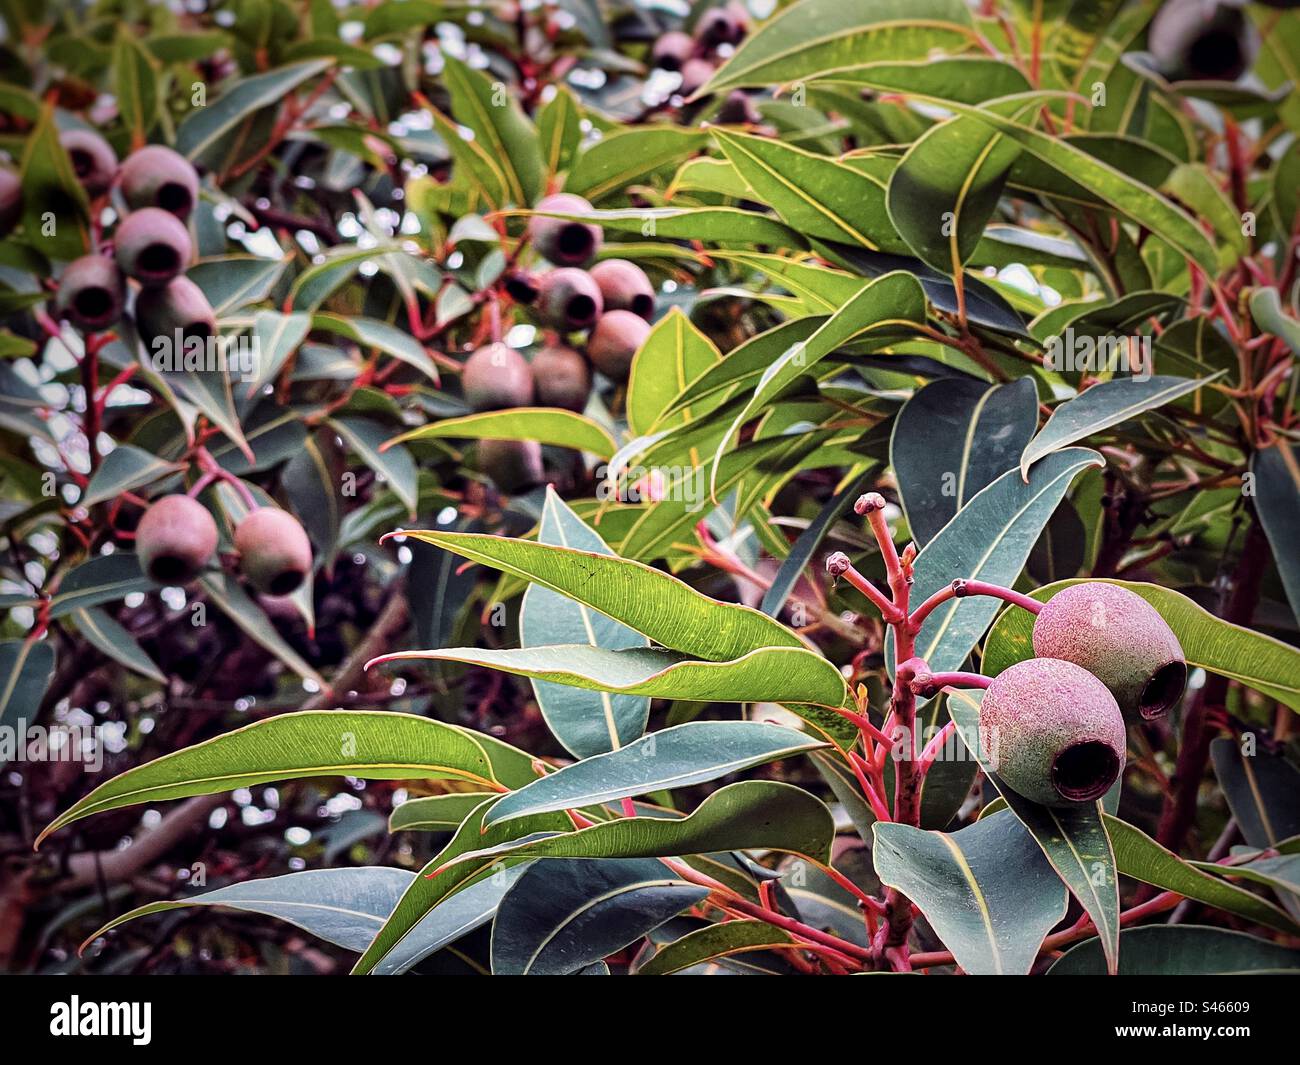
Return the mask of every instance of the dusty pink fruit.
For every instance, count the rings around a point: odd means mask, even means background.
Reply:
[[[122,314],[125,297],[125,280],[118,266],[112,259],[95,253],[77,259],[68,265],[60,277],[55,307],[58,316],[66,319],[83,332],[101,331],[116,322]]]
[[[531,405],[534,395],[534,374],[527,361],[515,350],[502,343],[494,343],[478,349],[466,360],[462,375],[462,388],[467,402],[476,411],[498,410]]]
[[[477,447],[477,462],[479,470],[490,477],[499,490],[507,494],[523,492],[542,483],[544,476],[541,447],[536,441],[492,440],[479,440]]]
[[[655,42],[651,50],[651,64],[661,69],[678,72],[695,51],[695,42],[688,34],[678,31],[670,31],[661,35]]]
[[[1029,799],[1049,806],[1072,805],[1095,801],[1110,789],[1123,767],[1125,754],[1125,724],[1118,705],[1104,684],[1080,665],[1055,659],[1037,658],[1016,663],[994,678],[985,693],[980,712],[981,729],[985,731],[998,776],[1013,790]]]
[[[160,145],[148,145],[131,154],[122,165],[120,173],[120,187],[126,201],[132,210],[139,210],[145,207],[158,207],[184,220],[189,216],[197,201],[199,185],[197,172],[186,159],[168,147]]]
[[[615,310],[601,316],[588,341],[588,353],[594,367],[610,379],[620,382],[627,381],[634,357],[650,332],[650,326],[645,320],[630,311]]]
[[[117,156],[106,140],[97,133],[86,129],[74,129],[60,134],[60,142],[67,153],[75,175],[88,194],[93,197],[102,194],[110,187],[118,167]]]
[[[146,286],[164,285],[183,272],[192,260],[193,246],[186,225],[169,212],[157,207],[148,207],[131,213],[120,223],[114,235],[114,245],[117,262],[123,271]]]
[[[649,321],[654,314],[655,302],[655,291],[648,277],[641,268],[626,260],[618,259],[608,259],[595,264],[589,271],[601,292],[604,311],[628,310]]]
[[[542,347],[533,358],[532,367],[539,404],[562,408],[581,413],[585,409],[591,390],[591,369],[585,358],[573,348],[560,344]]]
[[[1109,688],[1126,716],[1149,720],[1163,715],[1179,701],[1186,683],[1187,667],[1181,645],[1169,625],[1145,599],[1128,589],[1101,581],[1086,581],[1058,591],[1037,615],[1033,630],[1033,645],[1036,655],[1072,661],[1095,675]]]
[[[204,340],[217,334],[214,310],[199,286],[184,276],[179,276],[162,286],[143,289],[135,301],[135,316],[137,330],[147,345],[160,336],[175,341],[176,330],[180,330],[182,342],[195,338]]]
[[[536,309],[547,324],[558,330],[565,332],[589,328],[603,311],[603,298],[599,287],[588,272],[574,268],[559,268],[542,275]]]
[[[240,571],[258,591],[274,596],[288,595],[297,589],[311,571],[312,551],[309,539],[301,524],[289,513],[276,507],[263,507],[252,511],[240,521],[235,531],[234,543],[239,555]]]
[[[5,167],[0,167],[0,237],[7,235],[17,224],[21,216],[23,203],[21,180],[17,173]]]
[[[597,225],[566,219],[534,215],[529,218],[527,234],[534,249],[551,263],[561,267],[578,267],[587,265],[594,257],[601,244],[601,230]],[[535,211],[562,213],[581,216],[592,213],[592,205],[582,197],[570,194],[555,194],[543,198],[536,204]]]
[[[218,531],[213,517],[202,504],[185,494],[161,496],[146,509],[136,528],[136,552],[142,568],[150,579],[159,585],[184,585],[195,579],[213,556],[218,542]]]

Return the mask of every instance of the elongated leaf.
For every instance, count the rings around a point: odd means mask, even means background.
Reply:
[[[741,606],[715,601],[673,577],[641,563],[584,551],[483,534],[406,530],[403,535],[430,543],[511,575],[561,593],[624,624],[666,647],[708,660],[725,661],[762,647],[805,647],[792,631],[757,611]]]
[[[495,975],[567,975],[620,950],[709,894],[708,889],[682,881],[657,861],[632,859],[589,862],[546,860],[533,864],[500,903],[493,927],[491,948],[492,970]]]
[[[446,794],[410,799],[395,808],[389,818],[389,832],[404,830],[437,831],[453,831],[490,795],[483,792],[454,792]]]
[[[601,226],[608,231],[658,239],[699,241],[746,247],[765,244],[781,248],[802,248],[805,242],[795,232],[766,214],[729,207],[704,206],[597,210],[581,215],[558,212],[538,212],[545,216],[580,220]]]
[[[535,678],[533,686],[541,713],[555,737],[576,757],[582,758],[616,749],[643,735],[651,706],[648,696],[621,695],[602,691],[595,693]],[[534,584],[525,591],[519,621],[521,642],[525,648],[543,648],[552,644],[572,642],[611,652],[634,648],[647,649],[648,641],[639,633],[556,591]],[[569,508],[552,488],[547,489],[538,541],[614,556],[604,541]]]
[[[252,396],[265,384],[273,380],[290,357],[306,337],[311,325],[311,317],[305,313],[283,314],[273,311],[259,311],[254,318],[254,333],[259,346],[260,358],[256,374],[246,389],[246,395]]]
[[[1075,477],[1089,467],[1102,464],[1099,456],[1089,449],[1071,448],[1048,457],[1033,470],[1029,484],[1022,483],[1017,470],[1009,470],[981,491],[922,549],[915,562],[912,601],[919,604],[957,578],[975,579],[1007,586],[1013,586],[1036,540]],[[982,597],[967,597],[950,601],[929,614],[917,638],[916,651],[936,671],[959,669],[998,611],[998,601]]]
[[[630,374],[627,403],[627,417],[630,430],[637,436],[691,421],[693,416],[689,407],[678,410],[671,418],[664,414],[690,384],[720,362],[722,357],[713,342],[691,323],[679,308],[672,308],[654,327],[634,358]]]
[[[177,129],[176,150],[193,161],[207,161],[216,145],[242,122],[255,112],[277,102],[299,85],[325,70],[333,61],[329,59],[318,59],[287,66],[237,81],[230,90],[207,106],[193,110]]]
[[[1093,385],[1071,400],[1056,407],[1044,427],[1025,448],[1020,460],[1021,475],[1026,479],[1032,463],[1066,446],[1193,392],[1215,378],[1188,379],[1154,375],[1146,378],[1122,378]]]
[[[1283,841],[1300,833],[1300,772],[1282,756],[1261,751],[1245,756],[1235,740],[1220,737],[1211,743],[1211,753],[1215,774],[1244,837],[1251,846],[1259,848],[1275,848]]]
[[[1027,974],[1048,931],[1066,914],[1067,894],[1045,857],[1014,816],[1004,811],[951,834],[924,831],[901,823],[878,823],[874,829],[873,861],[882,882],[895,888],[914,902],[961,967],[970,974]]]
[[[103,653],[128,668],[161,684],[166,684],[167,678],[126,628],[102,610],[94,607],[87,609],[74,611],[71,617],[77,628],[89,642]]]
[[[499,878],[517,864],[508,859],[502,859],[485,872],[482,867],[468,863],[460,865],[451,864],[459,856],[471,850],[488,847],[535,832],[555,832],[569,830],[573,825],[565,814],[551,813],[510,823],[484,827],[483,816],[497,799],[490,796],[469,814],[446,846],[420,872],[400,899],[382,928],[353,968],[354,976],[382,972],[418,951],[417,929],[427,918],[436,922],[443,907],[455,901],[456,897],[475,886]]]
[[[580,195],[593,202],[684,158],[705,146],[709,135],[703,131],[662,125],[616,131],[604,137],[581,153],[572,167],[565,184],[564,191]]]
[[[533,777],[530,757],[494,739],[428,718],[379,711],[302,711],[259,721],[126,771],[96,788],[53,821],[41,834],[37,842],[63,826],[90,815],[141,803],[218,793],[269,782],[319,776],[346,775],[369,779],[462,779],[473,783],[518,786]]]
[[[829,661],[814,651],[794,648],[761,648],[729,661],[704,661],[687,657],[678,652],[639,646],[616,650],[583,643],[575,643],[512,649],[447,648],[390,653],[375,661],[419,659],[454,661],[486,666],[552,684],[570,685],[589,690],[688,701],[775,702],[841,707],[848,694],[841,675]]]
[[[0,724],[12,728],[19,719],[34,723],[41,703],[55,668],[56,652],[53,643],[48,640],[32,642],[16,640],[0,641]]]
[[[224,907],[278,918],[338,946],[357,952],[363,951],[379,929],[414,875],[409,871],[390,867],[367,866],[351,868],[315,869],[234,884],[188,898],[147,904],[111,920],[87,939],[88,943],[125,923],[144,916],[192,907]]]
[[[709,795],[692,814],[675,820],[658,817],[617,818],[572,832],[536,839],[521,840],[465,854],[458,861],[488,863],[499,857],[590,858],[625,858],[670,857],[749,849],[768,849],[803,855],[827,864],[834,835],[834,823],[826,805],[805,790],[781,782],[753,780],[731,784]]]
[[[1204,863],[1188,863],[1133,826],[1107,813],[1104,818],[1120,873],[1234,914],[1250,921],[1295,935],[1300,927],[1286,912],[1261,897],[1222,879],[1226,875],[1249,875],[1244,871],[1249,867],[1227,867]]]
[[[753,191],[753,198],[770,205],[781,219],[795,231],[831,240],[896,251],[906,250],[895,231],[885,204],[885,186],[867,175],[830,158],[764,138],[719,130],[714,137],[736,170]]]
[[[535,814],[582,806],[705,782],[753,766],[827,746],[815,739],[785,727],[758,722],[736,721],[728,722],[691,722],[650,734],[621,749],[572,764],[503,797],[485,813],[484,825]]]
[[[515,440],[535,440],[540,443],[583,450],[602,458],[611,458],[616,449],[613,439],[603,427],[583,415],[557,408],[525,408],[477,413],[460,417],[443,419],[399,435],[383,445],[385,449],[413,439],[443,438]]]
[[[970,12],[960,0],[804,0],[781,11],[750,35],[698,95],[712,94],[743,86],[761,86],[791,82],[861,65],[868,57],[887,56],[894,60],[923,60],[936,51],[962,52],[975,42]]]
[[[1060,878],[1091,918],[1105,947],[1109,969],[1115,972],[1119,945],[1119,898],[1115,856],[1104,822],[1101,802],[1056,808],[1041,805],[1021,796],[1002,782],[981,743],[976,743],[972,751],[1012,812],[1030,834]],[[979,710],[984,692],[967,690],[949,690],[948,696],[949,711],[961,735],[972,737],[981,736]]]
[[[1032,378],[1027,377],[1006,385],[992,387],[965,377],[935,380],[915,393],[896,417],[890,443],[890,460],[898,480],[901,499],[915,543],[922,547],[931,540],[976,494],[1012,467],[1037,428],[1037,395]]]
[[[271,653],[300,676],[322,686],[325,682],[318,672],[299,655],[277,631],[260,606],[231,576],[223,572],[213,572],[202,577],[200,583],[209,598],[248,636]]]
[[[1049,136],[991,110],[949,101],[936,101],[956,112],[976,119],[1010,139],[1057,172],[1082,186],[1129,219],[1147,228],[1213,275],[1216,269],[1217,257],[1213,244],[1204,234],[1197,222],[1150,187],[1116,167],[1058,137]]]
[[[76,176],[67,152],[60,141],[52,103],[44,108],[35,127],[26,137],[21,162],[23,224],[29,240],[38,241],[42,253],[52,259],[68,261],[85,254],[90,248],[89,207],[85,191]],[[51,217],[55,223],[52,227],[47,224]]]
[[[381,423],[368,419],[349,416],[330,420],[329,424],[337,430],[349,446],[365,461],[366,465],[379,474],[407,508],[409,516],[414,517],[418,507],[418,471],[413,457],[407,448],[399,444],[389,444],[389,432]]]
[[[1300,970],[1300,951],[1235,931],[1192,925],[1152,925],[1124,930],[1121,936],[1120,975],[1207,975]],[[1106,972],[1099,941],[1091,939],[1072,947],[1053,964],[1047,975],[1097,975]]]
[[[112,61],[117,102],[122,121],[131,130],[133,147],[144,144],[149,130],[156,119],[159,101],[158,80],[150,55],[124,24],[119,24],[119,31],[112,50]]]
[[[540,195],[543,181],[543,164],[536,131],[521,110],[513,95],[502,82],[493,83],[483,74],[451,55],[445,55],[442,75],[451,97],[452,112],[457,121],[472,131],[475,138],[499,165],[503,173],[510,202],[520,205],[529,204]]]
[[[800,535],[782,564],[763,598],[760,609],[769,616],[776,617],[830,528],[848,509],[856,499],[869,485],[874,474],[874,467],[864,471],[844,485],[822,508],[816,517]]]
[[[1296,530],[1300,528],[1300,452],[1295,445],[1281,438],[1271,446],[1251,453],[1251,470],[1255,476],[1255,507],[1268,540],[1294,616],[1300,620],[1300,552],[1297,548]]]
[[[580,145],[582,137],[581,123],[582,118],[577,101],[570,89],[564,85],[557,85],[555,94],[540,110],[537,116],[538,134],[543,162],[547,175],[554,176],[568,169]]]
[[[169,462],[143,449],[127,444],[118,446],[105,457],[88,484],[80,504],[89,507],[120,496],[184,468],[182,464]]]
[[[665,946],[637,968],[636,975],[667,975],[716,958],[788,946],[794,942],[788,934],[761,920],[733,920],[700,928]]]
[[[415,367],[436,383],[439,379],[437,368],[428,352],[416,338],[388,323],[376,319],[361,317],[344,317],[336,315],[317,313],[311,319],[312,327],[346,337],[367,348],[375,348]]]
[[[1170,625],[1182,646],[1187,663],[1234,679],[1300,711],[1300,650],[1278,640],[1219,619],[1177,591],[1146,583],[1111,581],[1145,598]],[[1002,612],[984,644],[982,671],[992,677],[1014,663],[1033,656],[1032,641],[1033,616],[1016,607]],[[1071,580],[1036,589],[1030,595],[1046,603],[1055,593],[1080,581]]]
[[[197,263],[187,272],[187,277],[202,289],[219,320],[250,304],[266,299],[288,263],[288,259],[269,259],[248,255],[233,255],[203,260]]]
[[[154,586],[144,575],[134,554],[120,552],[109,555],[99,556],[77,566],[68,572],[50,601],[49,616],[53,619],[87,608],[122,599],[129,594],[150,591]]]
[[[1294,911],[1296,901],[1300,899],[1300,854],[1283,854],[1273,857],[1258,857],[1231,867],[1208,862],[1190,862],[1194,868],[1207,874],[1213,874],[1217,882],[1242,890],[1225,878],[1238,879],[1267,886],[1284,899],[1290,902]],[[1295,924],[1292,920],[1283,930],[1294,933]],[[1258,896],[1248,895],[1259,902]]]

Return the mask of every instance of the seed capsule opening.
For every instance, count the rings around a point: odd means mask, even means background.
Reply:
[[[183,216],[188,214],[192,209],[193,203],[190,191],[185,185],[178,182],[167,182],[162,185],[157,192],[156,201],[157,206],[174,214]]]
[[[302,582],[304,574],[297,570],[287,570],[274,576],[268,584],[268,592],[273,596],[283,596],[291,593],[298,588]]]
[[[154,582],[166,585],[187,583],[192,571],[189,561],[179,556],[167,555],[160,555],[152,561],[149,567],[149,575]]]
[[[557,242],[559,251],[567,260],[580,261],[584,260],[590,256],[594,249],[594,239],[590,230],[585,224],[577,223],[567,223],[560,231]]]
[[[1187,668],[1184,662],[1175,661],[1159,667],[1144,688],[1139,701],[1139,712],[1142,718],[1149,720],[1161,716],[1175,705],[1183,693],[1187,678]]]
[[[74,302],[77,312],[82,318],[88,321],[97,321],[111,314],[116,306],[113,294],[106,288],[99,286],[91,286],[80,291],[76,296]]]
[[[565,304],[565,313],[567,320],[577,326],[589,324],[596,316],[598,311],[595,301],[589,296],[582,294],[576,294]]]
[[[178,272],[181,266],[179,254],[173,246],[163,243],[154,243],[145,247],[138,258],[138,270],[141,275],[148,277],[168,277]]]
[[[647,319],[654,313],[655,301],[653,296],[642,293],[632,297],[629,308],[634,314]]]
[[[95,160],[93,154],[83,148],[74,148],[69,151],[69,159],[77,178],[83,178],[92,173],[95,167]]]
[[[1066,800],[1079,803],[1093,801],[1103,796],[1114,782],[1120,770],[1117,754],[1109,745],[1098,741],[1083,741],[1067,747],[1057,754],[1052,766],[1052,780],[1054,788]]]

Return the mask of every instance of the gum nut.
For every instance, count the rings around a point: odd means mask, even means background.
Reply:
[[[23,202],[21,180],[20,176],[14,171],[0,166],[0,237],[7,235],[16,225],[22,213]]]
[[[96,196],[106,191],[110,186],[118,167],[117,156],[106,140],[97,133],[86,129],[76,129],[60,133],[60,142],[67,153],[76,178],[91,197]]]
[[[125,279],[114,260],[101,255],[93,254],[76,259],[66,267],[60,278],[55,303],[56,315],[69,321],[82,332],[93,332],[105,329],[119,319],[123,310],[125,298]]]
[[[183,157],[168,147],[160,145],[148,145],[131,154],[121,166],[120,188],[127,203],[132,210],[153,207],[161,208],[183,220],[188,218],[198,199],[199,180],[195,168]]]
[[[745,32],[743,25],[738,20],[734,11],[729,7],[714,7],[705,12],[696,23],[694,36],[703,48],[712,49],[724,44],[738,44]]]
[[[462,387],[466,401],[476,411],[498,410],[532,405],[534,392],[534,374],[528,363],[520,353],[502,343],[495,343],[475,350],[465,362],[462,375]]]
[[[546,259],[557,266],[570,267],[586,266],[592,259],[601,245],[602,231],[597,225],[567,219],[533,215],[528,220],[527,235],[534,249]],[[584,198],[569,194],[555,194],[543,198],[534,206],[536,211],[588,216],[592,211],[592,205]]]
[[[1045,805],[1062,806],[1092,802],[1104,796],[1124,768],[1125,728],[1123,717],[1110,691],[1092,673],[1073,663],[1047,658],[1036,658],[1016,663],[994,678],[985,693],[980,712],[980,726],[999,777],[1022,796]]]
[[[655,305],[655,291],[648,277],[641,268],[626,260],[610,259],[596,263],[589,272],[601,291],[604,311],[628,310],[649,321],[653,316]]]
[[[218,531],[213,517],[202,504],[185,494],[161,496],[147,508],[137,524],[135,546],[140,565],[147,576],[158,585],[184,585],[196,578],[215,553],[218,541]]]
[[[523,492],[541,483],[544,478],[541,447],[537,441],[497,440],[485,439],[478,442],[477,449],[477,462],[479,470],[490,478],[500,491],[507,494]]]
[[[186,225],[172,214],[160,208],[150,207],[130,213],[119,225],[114,236],[115,255],[122,270],[145,286],[164,285],[183,272],[192,259],[192,244]]]
[[[691,95],[708,82],[713,75],[715,68],[712,62],[701,57],[694,57],[686,61],[680,69],[681,82],[677,91],[682,97]]]
[[[537,276],[527,271],[518,270],[508,273],[504,280],[504,289],[515,302],[526,305],[532,304],[536,301],[539,291],[539,282]]]
[[[214,311],[200,287],[185,276],[178,276],[164,286],[143,289],[137,297],[134,311],[137,330],[142,338],[148,343],[159,337],[174,338],[176,331],[180,329],[182,340],[197,338],[205,341],[216,334],[217,329]]]
[[[591,369],[585,358],[573,348],[560,344],[543,346],[533,358],[532,367],[539,403],[544,406],[561,408],[580,413],[585,409],[591,390]]]
[[[290,513],[275,507],[263,507],[250,512],[236,527],[234,541],[239,557],[240,571],[259,592],[274,596],[288,595],[298,588],[311,570],[312,552],[310,542],[301,524]]]
[[[651,66],[670,71],[678,71],[694,52],[695,42],[688,34],[678,31],[670,31],[663,34],[655,41],[651,51]]]
[[[622,382],[628,379],[633,359],[650,332],[650,326],[644,319],[629,311],[615,310],[601,316],[588,341],[588,354],[595,368],[614,381]]]
[[[761,122],[761,116],[751,98],[743,90],[734,90],[727,97],[719,109],[716,119],[719,124],[745,124],[754,125]]]
[[[1212,80],[1235,81],[1252,65],[1259,46],[1258,34],[1238,6],[1209,0],[1167,0],[1153,19],[1148,34],[1148,48],[1159,71],[1169,80]]]
[[[1036,655],[1066,660],[1085,668],[1107,686],[1128,718],[1149,720],[1161,716],[1180,700],[1187,678],[1187,668],[1180,642],[1162,616],[1145,599],[1124,587],[1100,581],[1087,581],[1061,590],[1045,604],[1035,620],[1032,639]]]
[[[542,275],[537,304],[538,312],[546,323],[556,329],[566,332],[588,328],[595,323],[603,309],[603,298],[596,282],[586,271],[574,268],[559,268]]]

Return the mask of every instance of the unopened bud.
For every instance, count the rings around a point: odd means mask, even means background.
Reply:
[[[862,495],[854,504],[854,510],[857,515],[864,516],[884,508],[886,504],[884,497],[878,493],[873,492]]]
[[[848,571],[851,566],[850,560],[846,554],[842,552],[835,552],[828,556],[825,564],[827,573],[836,578],[841,576]]]

